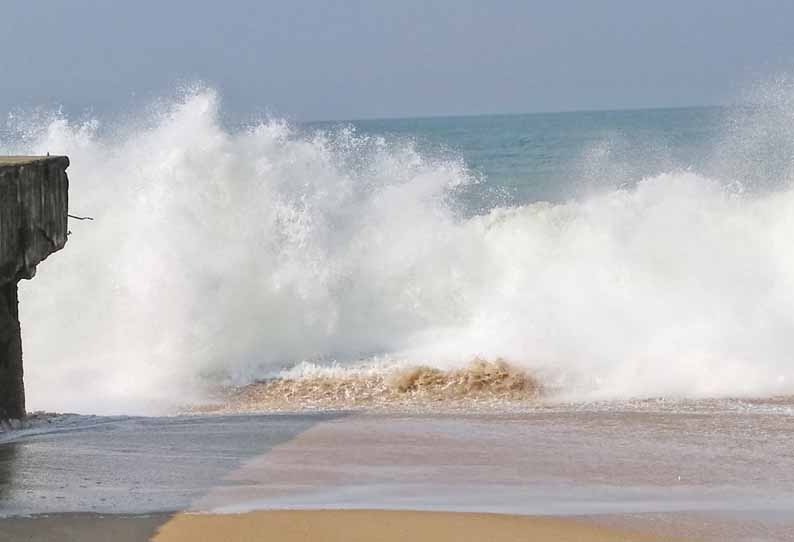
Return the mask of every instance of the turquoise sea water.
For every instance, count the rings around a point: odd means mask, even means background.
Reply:
[[[711,107],[705,108],[661,109],[620,111],[596,111],[538,114],[372,120],[308,124],[309,129],[336,129],[351,125],[360,135],[411,141],[423,155],[461,160],[482,182],[479,190],[502,196],[501,204],[518,204],[541,200],[558,201],[573,197],[594,183],[611,183],[617,186],[634,183],[641,178],[680,169],[692,168],[701,171],[708,169],[717,147],[736,112],[726,108]]]

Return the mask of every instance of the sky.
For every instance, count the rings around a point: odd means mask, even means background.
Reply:
[[[23,107],[60,107],[72,113],[121,111],[155,98],[173,94],[186,85],[200,82],[219,91],[225,110],[237,115],[269,113],[295,120],[348,119],[730,104],[748,83],[782,72],[794,74],[794,2],[779,0],[552,1],[510,0],[279,0],[171,1],[3,0],[0,31],[0,116]]]

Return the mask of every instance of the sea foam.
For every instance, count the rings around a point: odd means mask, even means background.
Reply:
[[[405,367],[462,368],[474,358],[505,359],[563,398],[594,399],[671,396],[676,397],[763,396],[794,393],[794,194],[784,170],[771,187],[741,183],[753,146],[741,145],[742,137],[728,137],[721,148],[724,175],[707,175],[684,169],[639,179],[629,186],[603,188],[564,202],[494,206],[473,217],[462,213],[456,199],[459,189],[482,181],[460,160],[423,155],[412,142],[359,135],[349,127],[313,131],[270,119],[236,131],[223,127],[218,96],[201,88],[115,127],[94,120],[79,122],[60,115],[16,120],[0,152],[69,154],[71,211],[95,217],[93,222],[72,222],[68,246],[42,265],[38,277],[21,288],[28,398],[30,408],[101,413],[164,412],[174,406],[201,400],[206,388],[276,377],[294,367]],[[742,128],[754,144],[767,132],[756,125]],[[763,122],[785,124],[792,116],[771,115]]]

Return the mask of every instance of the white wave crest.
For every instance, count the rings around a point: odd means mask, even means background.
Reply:
[[[643,179],[630,189],[607,190],[565,203],[502,208],[470,218],[457,215],[452,204],[456,188],[474,181],[461,162],[429,159],[410,145],[356,135],[352,130],[307,133],[273,120],[236,132],[222,127],[215,93],[199,89],[122,130],[104,130],[98,122],[74,123],[60,116],[30,124],[23,136],[0,151],[69,154],[72,211],[95,216],[95,222],[74,222],[68,247],[42,265],[38,277],[21,288],[29,404],[35,409],[95,412],[153,412],[197,398],[204,384],[227,380],[242,383],[306,362],[345,364],[374,359],[447,368],[466,365],[472,358],[503,359],[539,375],[545,386],[574,398],[618,398],[669,395],[686,397],[794,393],[794,249],[794,191],[788,188],[762,193],[737,192],[732,179],[710,179],[685,170]]]

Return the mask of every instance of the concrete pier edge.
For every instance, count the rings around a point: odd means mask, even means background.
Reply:
[[[68,179],[66,172],[70,160],[64,156],[48,156],[42,157],[16,156],[12,157],[0,157],[0,431],[21,427],[25,416],[24,372],[22,358],[22,341],[18,305],[18,281],[35,277],[37,265],[51,254],[63,248],[67,242],[68,200]]]

